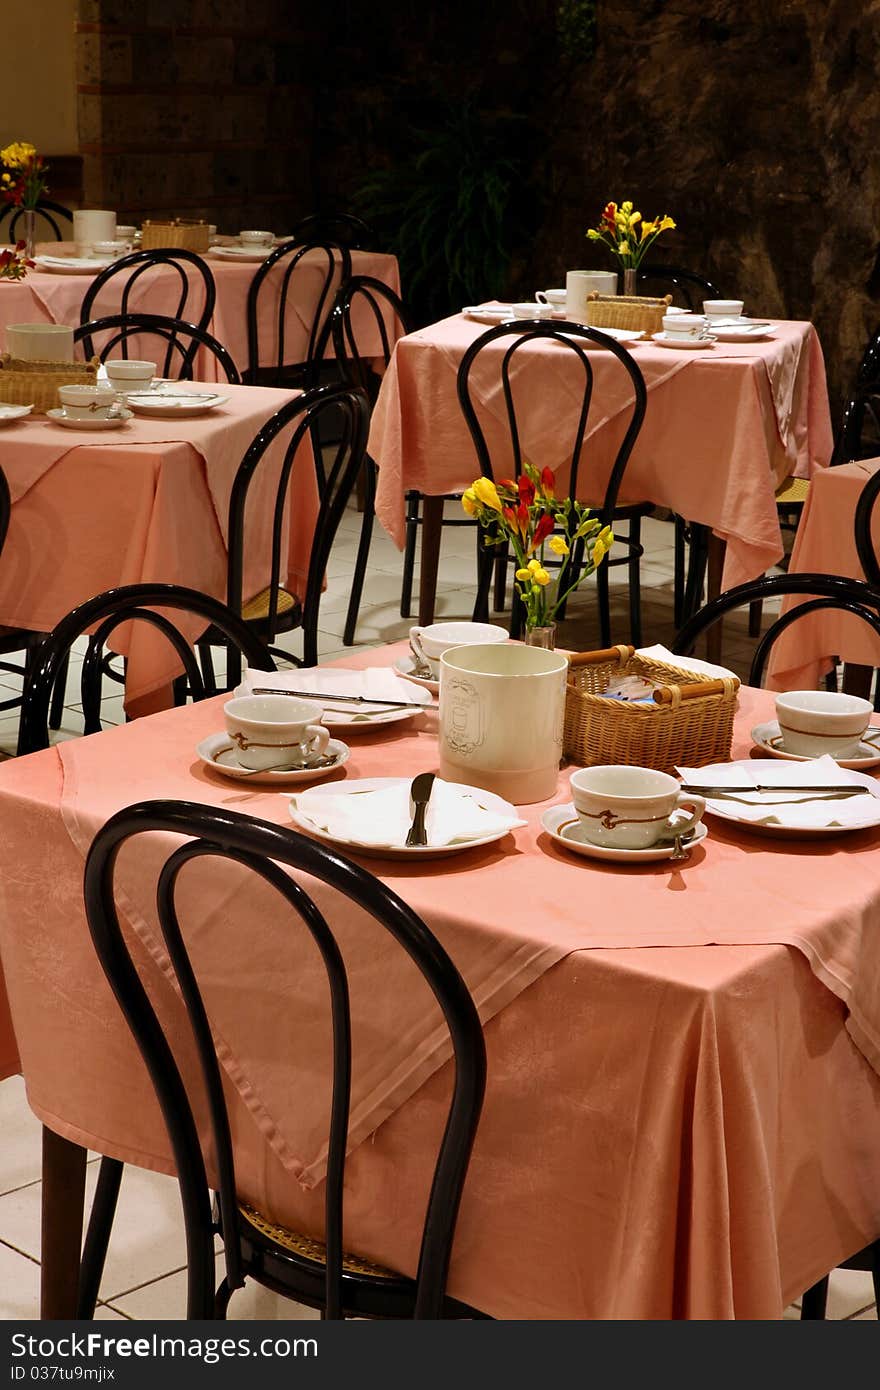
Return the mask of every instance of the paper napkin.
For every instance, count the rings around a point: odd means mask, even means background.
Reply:
[[[292,798],[299,815],[330,836],[369,846],[403,846],[413,818],[410,796],[411,778],[393,781],[377,789],[358,791],[356,783],[352,783],[350,791],[333,792],[316,786]],[[498,812],[481,803],[488,798],[479,789],[450,784],[435,778],[425,818],[429,846],[439,846],[462,842],[526,825],[511,805],[508,812]]]
[[[362,670],[339,668],[308,668],[273,673],[247,669],[243,682],[236,690],[236,695],[249,695],[254,686],[270,689],[291,689],[307,691],[321,704],[320,694],[363,696],[378,703],[388,699],[395,701],[433,705],[433,695],[425,689],[399,677],[388,667],[370,667]],[[357,712],[361,706],[354,703],[350,705],[334,700],[326,705],[328,711]]]
[[[717,678],[722,679],[728,677],[738,679],[734,673],[727,668],[691,657],[678,656],[661,644],[656,644],[650,647],[637,648],[637,654],[641,656],[675,666],[683,667],[696,673],[703,673],[709,678]]]
[[[834,799],[810,792],[758,790],[706,798],[708,804],[739,819],[757,824],[779,824],[793,829],[856,826],[880,822],[880,784],[863,774],[840,767],[829,755],[802,764],[768,759],[750,759],[695,768],[677,767],[677,771],[691,787],[727,785],[736,786],[761,783],[763,787],[805,785],[852,785],[863,789],[863,795]]]

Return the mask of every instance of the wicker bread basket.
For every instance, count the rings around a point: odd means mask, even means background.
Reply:
[[[0,402],[15,405],[33,405],[35,414],[42,414],[59,406],[58,387],[77,384],[92,385],[97,384],[98,358],[93,358],[89,363],[80,363],[24,360],[11,357],[8,352],[0,355]]]
[[[141,249],[157,249],[180,248],[199,253],[209,250],[210,240],[208,224],[201,220],[190,222],[181,218],[165,222],[147,220],[143,222],[141,232]]]
[[[698,766],[729,759],[739,680],[735,677],[709,681],[703,675],[636,654],[634,647],[621,645],[607,650],[571,655],[566,690],[563,747],[565,757],[579,765],[625,764],[672,772],[676,764]],[[630,703],[601,695],[614,679],[628,674],[642,676],[655,685],[654,704]]]
[[[599,329],[610,327],[644,332],[649,335],[662,331],[662,320],[672,301],[671,294],[661,298],[609,295],[601,295],[594,291],[588,295],[586,321],[588,325]]]

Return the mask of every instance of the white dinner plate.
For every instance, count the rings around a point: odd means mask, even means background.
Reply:
[[[157,390],[157,391],[125,392],[126,403],[136,414],[157,418],[191,417],[200,415],[227,402],[229,398],[223,395],[182,391],[176,392]]]
[[[213,257],[248,262],[261,262],[276,248],[272,246],[248,247],[227,245],[225,246],[211,246],[206,254]]]
[[[112,263],[111,258],[79,257],[57,257],[49,255],[36,255],[33,260],[36,268],[52,273],[82,275],[90,274],[95,275]]]
[[[706,803],[706,813],[736,825],[745,830],[777,837],[814,839],[840,835],[880,826],[880,785],[877,780],[861,771],[849,771],[843,780],[856,786],[861,785],[872,795],[864,798],[864,811],[858,806],[859,819],[836,825],[802,825],[754,821],[745,812],[747,804],[739,802],[732,796],[713,796],[702,793]],[[770,759],[745,759],[702,767],[687,779],[694,792],[700,792],[700,781],[711,786],[713,778],[724,777],[738,769],[742,769],[744,782],[750,777],[768,782],[774,782],[780,771]],[[785,816],[785,810],[782,804],[777,803],[778,814]],[[753,810],[756,803],[748,803]],[[773,794],[768,788],[767,797]]]
[[[712,347],[716,341],[715,336],[711,334],[704,338],[696,339],[684,339],[677,335],[668,336],[663,332],[653,334],[653,342],[662,346],[676,350],[684,350],[688,351],[706,349]]]
[[[672,840],[664,841],[646,849],[627,849],[603,846],[590,842],[585,835],[573,803],[568,803],[552,807],[543,812],[541,819],[542,826],[555,842],[569,851],[581,856],[613,862],[636,864],[656,862],[671,859],[676,846]],[[682,849],[688,851],[705,839],[708,832],[706,826],[701,822],[682,838]]]
[[[33,404],[27,405],[17,405],[0,403],[0,425],[9,423],[27,416],[33,411]]]
[[[756,747],[772,757],[793,762],[807,762],[813,759],[786,751],[782,744],[782,735],[777,721],[771,721],[755,726],[751,731],[751,736]],[[842,768],[865,771],[880,764],[880,728],[876,728],[877,739],[874,743],[861,742],[857,756],[847,759],[835,759]]]
[[[474,321],[491,325],[495,325],[515,319],[512,308],[508,306],[465,306],[461,311],[462,316]]]
[[[430,859],[445,857],[495,842],[512,833],[510,829],[496,830],[486,835],[444,845],[412,846],[397,844],[387,846],[367,845],[333,835],[317,825],[297,808],[298,797],[290,797],[291,817],[296,825],[328,843],[356,850],[360,854],[383,858]],[[338,795],[355,795],[369,791],[384,789],[392,784],[412,780],[397,778],[363,778],[332,784],[322,789],[322,793]],[[497,814],[518,817],[515,807],[495,794],[476,787],[462,787],[482,807]]]
[[[416,666],[415,659],[410,653],[397,659],[393,664],[393,668],[400,676],[434,694],[439,694],[439,679],[420,677],[415,674]]]
[[[348,706],[335,700],[322,702],[322,692],[310,691],[302,697],[322,705],[322,723],[328,728],[348,731],[346,736],[381,725],[385,725],[410,719],[422,712],[420,708],[381,708],[382,702],[378,697],[374,702],[376,707],[367,706],[352,702]],[[425,689],[411,689],[407,683],[396,698],[410,700],[427,709],[436,708],[430,692]],[[251,693],[248,685],[243,683],[235,689],[235,696],[243,696]],[[251,672],[252,684],[263,684],[254,678],[261,673]],[[294,688],[307,691],[309,686],[305,683]]]
[[[225,732],[217,732],[203,740],[196,746],[196,752],[204,764],[224,776],[263,785],[309,782],[329,776],[348,761],[350,754],[349,746],[338,739],[329,739],[326,754],[335,758],[332,764],[316,768],[297,768],[250,771],[239,763],[231,740]]]
[[[764,327],[760,326],[736,328],[724,326],[720,327],[713,325],[712,333],[720,342],[743,343],[754,341],[764,341],[775,337],[775,331],[771,326]]]
[[[130,409],[122,408],[117,416],[108,417],[77,418],[69,416],[63,408],[56,408],[46,411],[47,418],[58,424],[72,429],[88,431],[104,431],[119,428],[124,425],[133,418],[133,413]]]

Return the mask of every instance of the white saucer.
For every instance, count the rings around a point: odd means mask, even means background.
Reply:
[[[331,834],[298,810],[296,797],[290,797],[290,815],[295,824],[324,842],[345,847],[365,856],[384,858],[419,859],[433,859],[453,855],[495,842],[512,833],[511,829],[496,830],[486,835],[443,845],[413,846],[398,844],[383,846],[372,844],[368,845]],[[402,780],[398,778],[357,778],[332,784],[325,791],[340,795],[355,795],[366,791],[379,790],[388,784]],[[466,791],[472,794],[486,810],[513,816],[517,814],[514,807],[496,794],[474,787],[466,787]]]
[[[207,255],[218,258],[250,262],[261,262],[276,248],[272,246],[255,247],[235,246],[217,246],[209,246]]]
[[[412,655],[408,654],[399,658],[393,663],[393,667],[400,676],[414,683],[435,694],[439,694],[439,679],[420,677],[414,674],[416,664]]]
[[[82,275],[88,274],[95,275],[112,263],[111,258],[77,257],[57,257],[49,255],[39,255],[34,257],[34,264],[37,269],[52,273]]]
[[[541,822],[543,827],[555,842],[577,855],[614,862],[639,863],[657,862],[671,859],[675,848],[673,841],[664,841],[649,848],[636,850],[602,846],[593,843],[585,838],[573,802],[548,808],[542,815]],[[706,838],[708,831],[706,826],[700,821],[686,840],[683,836],[682,848],[687,852]]]
[[[764,341],[775,337],[775,331],[771,326],[764,327],[756,325],[752,328],[745,327],[741,328],[731,327],[713,327],[713,334],[719,342],[742,343],[753,341]]]
[[[793,754],[784,750],[778,722],[771,721],[755,726],[751,731],[751,736],[755,745],[770,756],[784,760],[799,762],[811,761],[811,758]],[[877,728],[878,742],[860,743],[857,757],[846,759],[835,759],[842,768],[866,771],[871,768],[880,765],[880,728]]]
[[[27,405],[17,405],[0,403],[0,425],[7,424],[27,416],[33,411],[33,404]]]
[[[342,740],[330,739],[327,747],[327,755],[336,757],[334,763],[316,768],[296,768],[267,770],[251,772],[243,767],[238,761],[231,741],[225,732],[219,732],[211,735],[197,745],[196,752],[203,763],[225,776],[258,784],[286,784],[312,781],[329,776],[348,761],[351,749]]]
[[[136,414],[156,418],[194,417],[203,414],[228,401],[227,396],[207,392],[203,393],[189,392],[182,390],[178,392],[158,389],[154,391],[125,392],[126,403]]]
[[[88,431],[97,431],[115,429],[124,425],[133,418],[133,411],[122,407],[118,416],[110,417],[75,418],[68,416],[63,408],[55,408],[47,411],[45,416],[57,424],[73,429]]]
[[[712,347],[717,339],[713,334],[703,338],[695,339],[685,339],[675,335],[669,337],[663,332],[653,334],[653,342],[662,346],[678,350],[698,350]]]

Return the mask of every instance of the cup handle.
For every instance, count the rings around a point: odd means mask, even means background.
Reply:
[[[421,644],[420,638],[422,632],[422,628],[418,626],[412,626],[409,631],[409,643],[418,661],[425,665],[428,665],[428,659]]]
[[[545,292],[540,290],[535,293],[535,301],[544,304],[549,304],[550,302]]]
[[[706,802],[702,797],[692,794],[680,793],[677,798],[676,807],[671,814],[666,823],[666,838],[670,838],[674,835],[682,835],[693,829],[701,820],[706,808]],[[678,810],[689,807],[693,807],[692,813],[684,820],[678,819]]]
[[[323,725],[315,725],[311,724],[306,726],[301,746],[306,757],[319,756],[326,751],[330,737],[329,729]]]

